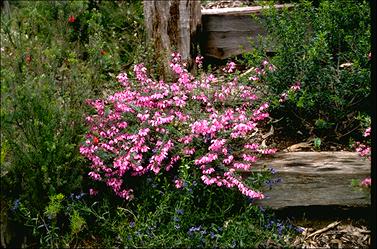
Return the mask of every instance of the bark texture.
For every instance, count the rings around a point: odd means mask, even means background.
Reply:
[[[163,78],[168,78],[171,74],[168,64],[172,52],[176,51],[180,53],[183,61],[187,62],[189,69],[192,65],[192,58],[197,54],[196,45],[199,33],[201,29],[201,10],[200,1],[196,0],[144,0],[144,17],[148,43],[152,45],[154,49],[154,53],[158,66]]]

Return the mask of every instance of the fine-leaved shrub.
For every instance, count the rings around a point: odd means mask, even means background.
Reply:
[[[312,1],[302,0],[291,8],[287,8],[281,11],[273,8],[266,9],[260,19],[268,31],[268,36],[259,47],[245,57],[253,65],[259,64],[273,50],[273,54],[268,60],[277,67],[273,74],[267,76],[263,81],[273,99],[271,115],[277,118],[285,117],[281,123],[286,122],[283,126],[287,132],[305,131],[308,136],[316,136],[342,140],[347,142],[348,136],[360,125],[357,118],[359,112],[369,113],[371,107],[368,102],[368,97],[370,93],[370,63],[368,55],[370,51],[370,13],[368,1],[345,1],[337,0],[333,1],[321,0],[315,6]],[[302,91],[281,104],[276,97],[296,82],[300,82]]]

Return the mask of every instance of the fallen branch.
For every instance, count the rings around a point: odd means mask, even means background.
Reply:
[[[334,222],[330,224],[326,227],[316,231],[313,233],[309,235],[308,235],[306,239],[307,239],[314,236],[325,232],[335,227],[341,223],[340,221],[335,221],[337,222]]]

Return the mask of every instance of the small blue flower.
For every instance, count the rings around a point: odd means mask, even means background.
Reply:
[[[179,222],[180,220],[178,217],[174,216],[173,219],[175,222]]]
[[[268,169],[271,173],[272,174],[276,174],[276,170],[274,168],[270,167]]]
[[[129,225],[132,229],[135,225],[135,222],[133,221],[132,220],[129,224]]]
[[[18,199],[17,198],[14,202],[12,207],[11,210],[14,211],[18,209],[20,204],[20,200]]]
[[[184,210],[180,209],[176,210],[176,212],[179,216],[180,215],[184,214]]]
[[[190,235],[194,234],[193,233],[201,230],[201,225],[197,226],[199,227],[192,226],[194,227],[191,227],[187,233]]]
[[[214,234],[215,233],[211,231],[210,234],[211,239],[215,238],[217,236]]]
[[[75,198],[78,200],[80,200],[84,195],[85,197],[85,193],[82,193],[78,194]]]
[[[282,229],[283,231],[284,226],[278,226],[278,234],[281,235],[282,233]]]
[[[180,229],[180,225],[178,224],[176,224],[175,227],[176,230]]]

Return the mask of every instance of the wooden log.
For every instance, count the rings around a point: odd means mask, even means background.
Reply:
[[[253,46],[250,40],[256,40],[258,36],[266,36],[266,29],[254,19],[251,18],[251,14],[259,15],[263,9],[268,7],[256,6],[251,7],[247,7],[227,8],[202,10],[202,23],[203,27],[201,41],[200,43],[204,56],[222,60],[234,56],[238,55],[251,50]],[[276,8],[292,7],[294,5],[275,5]]]
[[[356,207],[365,207],[370,206],[371,202],[366,193],[350,185],[353,179],[361,180],[370,175],[371,165],[369,160],[362,160],[357,153],[351,152],[292,152],[288,153],[278,153],[270,159],[262,160],[255,165],[255,171],[264,166],[273,167],[276,171],[276,179],[280,178],[281,182],[274,185],[270,189],[266,188],[264,192],[268,198],[257,202],[260,205],[268,206],[274,209],[278,209],[290,207],[309,206],[333,206]]]
[[[188,68],[192,63],[192,59],[197,53],[195,45],[198,33],[201,28],[201,18],[200,1],[190,0],[149,0],[144,2],[144,13],[145,25],[147,33],[147,39],[153,47],[155,51],[155,60],[164,79],[171,77],[171,71],[169,67],[169,60],[170,62],[172,52],[178,52],[181,54],[182,60],[188,64]]]

